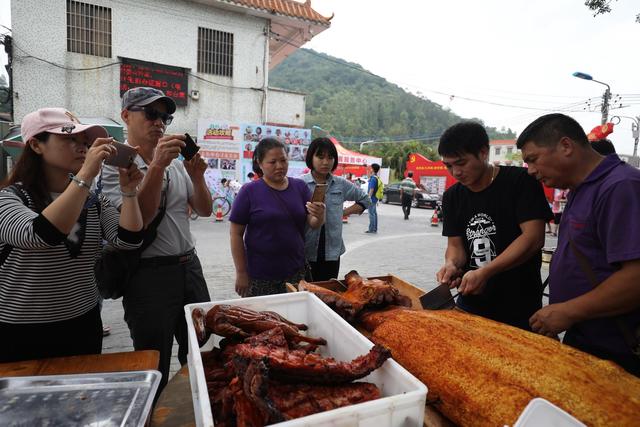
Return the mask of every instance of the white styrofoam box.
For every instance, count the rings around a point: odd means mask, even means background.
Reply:
[[[191,312],[196,308],[201,308],[207,311],[217,304],[227,304],[241,306],[258,311],[273,311],[293,322],[306,324],[309,328],[307,335],[315,337],[324,337],[328,345],[320,347],[320,353],[334,358],[339,361],[350,361],[359,356],[368,353],[373,344],[314,295],[308,292],[298,292],[276,295],[185,305],[185,313],[188,327],[189,349],[188,359],[190,379],[197,427],[210,427],[214,425],[200,352],[211,350],[221,337],[213,337],[200,349],[198,345],[192,320]],[[427,387],[391,358],[378,369],[359,381],[374,383],[379,387],[382,395],[380,399],[308,416],[276,424],[281,427],[325,426],[338,427],[384,427],[409,426],[421,427],[423,423]]]
[[[587,427],[583,423],[578,420],[557,406],[542,398],[534,398],[528,404],[514,425],[514,427],[537,427],[541,426],[550,427]]]

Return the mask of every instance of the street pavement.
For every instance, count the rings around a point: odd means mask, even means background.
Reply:
[[[429,225],[434,210],[420,209],[412,209],[410,219],[404,220],[400,205],[389,205],[378,206],[379,225],[377,234],[364,234],[368,227],[368,214],[350,217],[348,223],[344,224],[343,230],[346,252],[341,259],[340,277],[352,270],[357,270],[362,276],[379,276],[391,273],[427,291],[436,287],[435,274],[442,264],[446,245],[446,238],[441,235],[442,229],[441,224],[436,227]],[[192,222],[192,231],[196,239],[196,248],[203,267],[204,274],[212,300],[220,300],[237,298],[234,289],[235,271],[231,255],[229,241],[229,223],[226,218],[221,222],[215,222],[213,218],[200,218]],[[103,353],[121,352],[133,350],[128,329],[124,321],[121,300],[106,300],[104,304],[102,314],[104,324],[110,326],[111,334],[103,339]],[[171,372],[175,373],[180,367],[177,357],[177,345],[174,344]],[[548,236],[545,246],[556,246],[556,239]],[[543,262],[542,273],[543,280],[548,274],[548,267]]]

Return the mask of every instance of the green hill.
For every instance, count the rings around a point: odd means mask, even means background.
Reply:
[[[368,72],[359,65],[307,49],[299,49],[270,72],[270,86],[303,92],[308,94],[306,101],[306,127],[319,126],[346,142],[353,142],[373,139],[378,140],[428,140],[438,136],[449,126],[461,120],[459,116],[452,113],[438,104],[414,95],[380,77]],[[500,132],[494,128],[487,128],[492,139],[514,138],[515,134],[509,130]]]

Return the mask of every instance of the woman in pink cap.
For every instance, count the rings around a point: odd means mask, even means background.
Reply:
[[[120,214],[97,190],[92,192],[92,182],[100,173],[102,162],[117,152],[112,140],[102,126],[81,124],[75,116],[62,108],[45,108],[24,116],[21,128],[25,149],[0,192],[0,344],[0,362],[4,362],[83,354],[99,354],[102,348],[102,325],[98,304],[98,293],[94,276],[94,264],[104,238],[120,249],[135,249],[141,245],[143,224],[136,194],[142,175],[135,165],[119,171],[123,204]]]

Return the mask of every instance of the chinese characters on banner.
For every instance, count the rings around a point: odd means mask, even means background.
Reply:
[[[208,167],[205,173],[205,180],[212,194],[222,194],[221,190],[220,179],[225,178],[228,180],[239,180],[241,161],[240,126],[229,124],[213,119],[198,119],[198,144],[201,148],[199,152],[202,157],[207,163]]]
[[[187,106],[188,80],[186,70],[181,68],[149,62],[135,60],[127,58],[121,58],[120,73],[120,95],[132,88],[139,87],[151,87],[162,90],[166,95],[174,100],[178,106]]]

